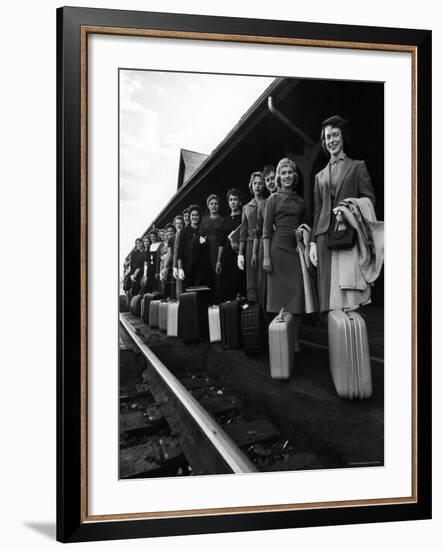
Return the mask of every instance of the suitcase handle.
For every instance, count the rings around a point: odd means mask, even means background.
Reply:
[[[277,316],[274,320],[275,322],[280,323],[278,322],[283,322],[285,321],[284,316],[285,312],[285,308],[282,308]]]

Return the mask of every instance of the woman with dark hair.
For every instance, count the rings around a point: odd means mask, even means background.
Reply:
[[[181,230],[178,245],[177,258],[178,278],[184,282],[185,289],[191,286],[207,285],[211,281],[212,271],[206,244],[206,239],[200,235],[200,224],[201,214],[200,207],[196,205],[189,206],[190,224]]]
[[[188,226],[190,223],[190,217],[189,208],[185,208],[182,213],[182,215],[184,222],[184,226]]]
[[[234,249],[229,238],[240,226],[241,222],[242,213],[241,209],[242,205],[242,195],[238,189],[234,188],[228,190],[226,196],[230,211],[230,215],[225,218],[223,231],[224,235],[224,243],[222,257],[222,273],[221,277],[222,301],[235,299],[237,295],[245,296],[246,290],[246,285],[245,272],[240,270],[237,264],[238,249]]]
[[[147,281],[145,289],[149,294],[155,290],[159,290],[158,269],[159,264],[157,260],[157,256],[159,247],[160,247],[161,243],[158,239],[158,232],[156,229],[152,229],[149,233],[151,244],[149,245],[149,249],[147,255],[148,268],[147,273]]]
[[[130,295],[133,296],[140,292],[140,283],[143,273],[143,262],[144,258],[143,249],[143,242],[141,238],[137,238],[135,241],[135,247],[132,251],[130,255],[129,270],[130,275],[130,279],[132,282],[130,290]]]
[[[259,288],[258,279],[258,271],[256,261],[252,262],[254,233],[257,223],[257,215],[259,206],[265,200],[263,195],[264,191],[263,173],[258,171],[251,174],[249,185],[249,189],[253,197],[243,208],[240,235],[240,243],[238,259],[238,267],[242,270],[246,269],[247,291],[247,298],[251,301],[258,301],[262,293]]]
[[[276,171],[275,166],[271,164],[266,164],[264,168],[263,169],[263,179],[265,183],[265,185],[270,195],[277,191],[276,180],[275,182]]]
[[[257,266],[258,272],[258,286],[260,293],[258,300],[263,309],[266,310],[266,291],[267,275],[263,268],[263,241],[262,237],[263,229],[264,216],[267,199],[261,202],[260,201],[257,211],[257,221],[254,233],[253,252],[251,262],[253,266]],[[277,188],[275,180],[276,171],[274,166],[270,164],[266,164],[263,170],[263,177],[267,191],[268,191],[270,196],[277,191]]]
[[[209,256],[208,260],[212,268],[211,273],[211,280],[207,283],[213,290],[216,304],[220,301],[220,274],[222,270],[221,257],[223,250],[223,238],[224,218],[219,214],[220,202],[219,195],[212,194],[207,197],[206,204],[210,215],[203,217],[200,226],[200,234],[203,239],[206,239],[205,247],[202,246],[201,253],[205,253]]]
[[[299,330],[304,309],[304,294],[303,275],[294,232],[304,220],[305,214],[304,200],[296,193],[297,177],[295,162],[287,158],[283,158],[278,164],[276,174],[277,192],[273,194],[267,199],[263,227],[263,239],[264,253],[263,268],[267,273],[267,312],[275,314],[282,309],[294,315],[295,325],[295,352],[300,353]]]
[[[369,174],[364,161],[350,159],[345,153],[345,147],[349,141],[347,121],[336,114],[322,122],[321,141],[323,149],[330,159],[326,167],[315,176],[314,193],[314,217],[310,248],[310,259],[314,266],[318,266],[317,275],[320,311],[330,311],[331,271],[331,251],[327,246],[327,233],[334,228],[336,221],[341,221],[341,214],[337,208],[342,199],[367,197],[375,205],[375,197]]]

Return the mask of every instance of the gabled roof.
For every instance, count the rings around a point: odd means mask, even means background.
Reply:
[[[201,153],[184,149],[180,149],[180,157],[177,189],[179,189],[186,184],[193,174],[197,171],[200,166],[206,159],[208,155]]]

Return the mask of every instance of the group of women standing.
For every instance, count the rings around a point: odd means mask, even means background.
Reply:
[[[269,320],[283,308],[294,315],[296,331],[296,351],[300,350],[298,335],[301,318],[305,308],[303,275],[297,243],[303,237],[298,227],[307,221],[304,201],[297,191],[298,176],[296,164],[290,158],[282,158],[275,167],[267,164],[262,171],[253,172],[248,186],[252,197],[243,207],[241,193],[236,189],[230,189],[225,196],[231,212],[225,219],[219,214],[221,203],[219,196],[210,193],[206,201],[208,216],[202,217],[200,206],[192,205],[166,227],[163,237],[154,229],[149,234],[150,242],[144,242],[144,253],[139,240],[130,267],[133,280],[139,279],[142,262],[148,262],[145,274],[146,291],[161,290],[173,297],[189,286],[206,285],[213,289],[213,303],[247,295],[248,300],[260,303]],[[366,197],[375,202],[371,181],[364,162],[350,159],[343,150],[347,140],[347,121],[335,115],[322,123],[321,140],[324,151],[330,158],[325,168],[316,175],[314,187],[314,216],[309,248],[309,260],[317,269],[317,276],[320,311],[328,311],[331,279],[331,253],[327,245],[327,234],[340,218],[338,204],[342,199]]]

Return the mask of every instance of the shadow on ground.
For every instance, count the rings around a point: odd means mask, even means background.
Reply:
[[[39,533],[47,538],[54,540],[56,539],[56,524],[54,523],[24,522],[24,526],[35,531]]]

